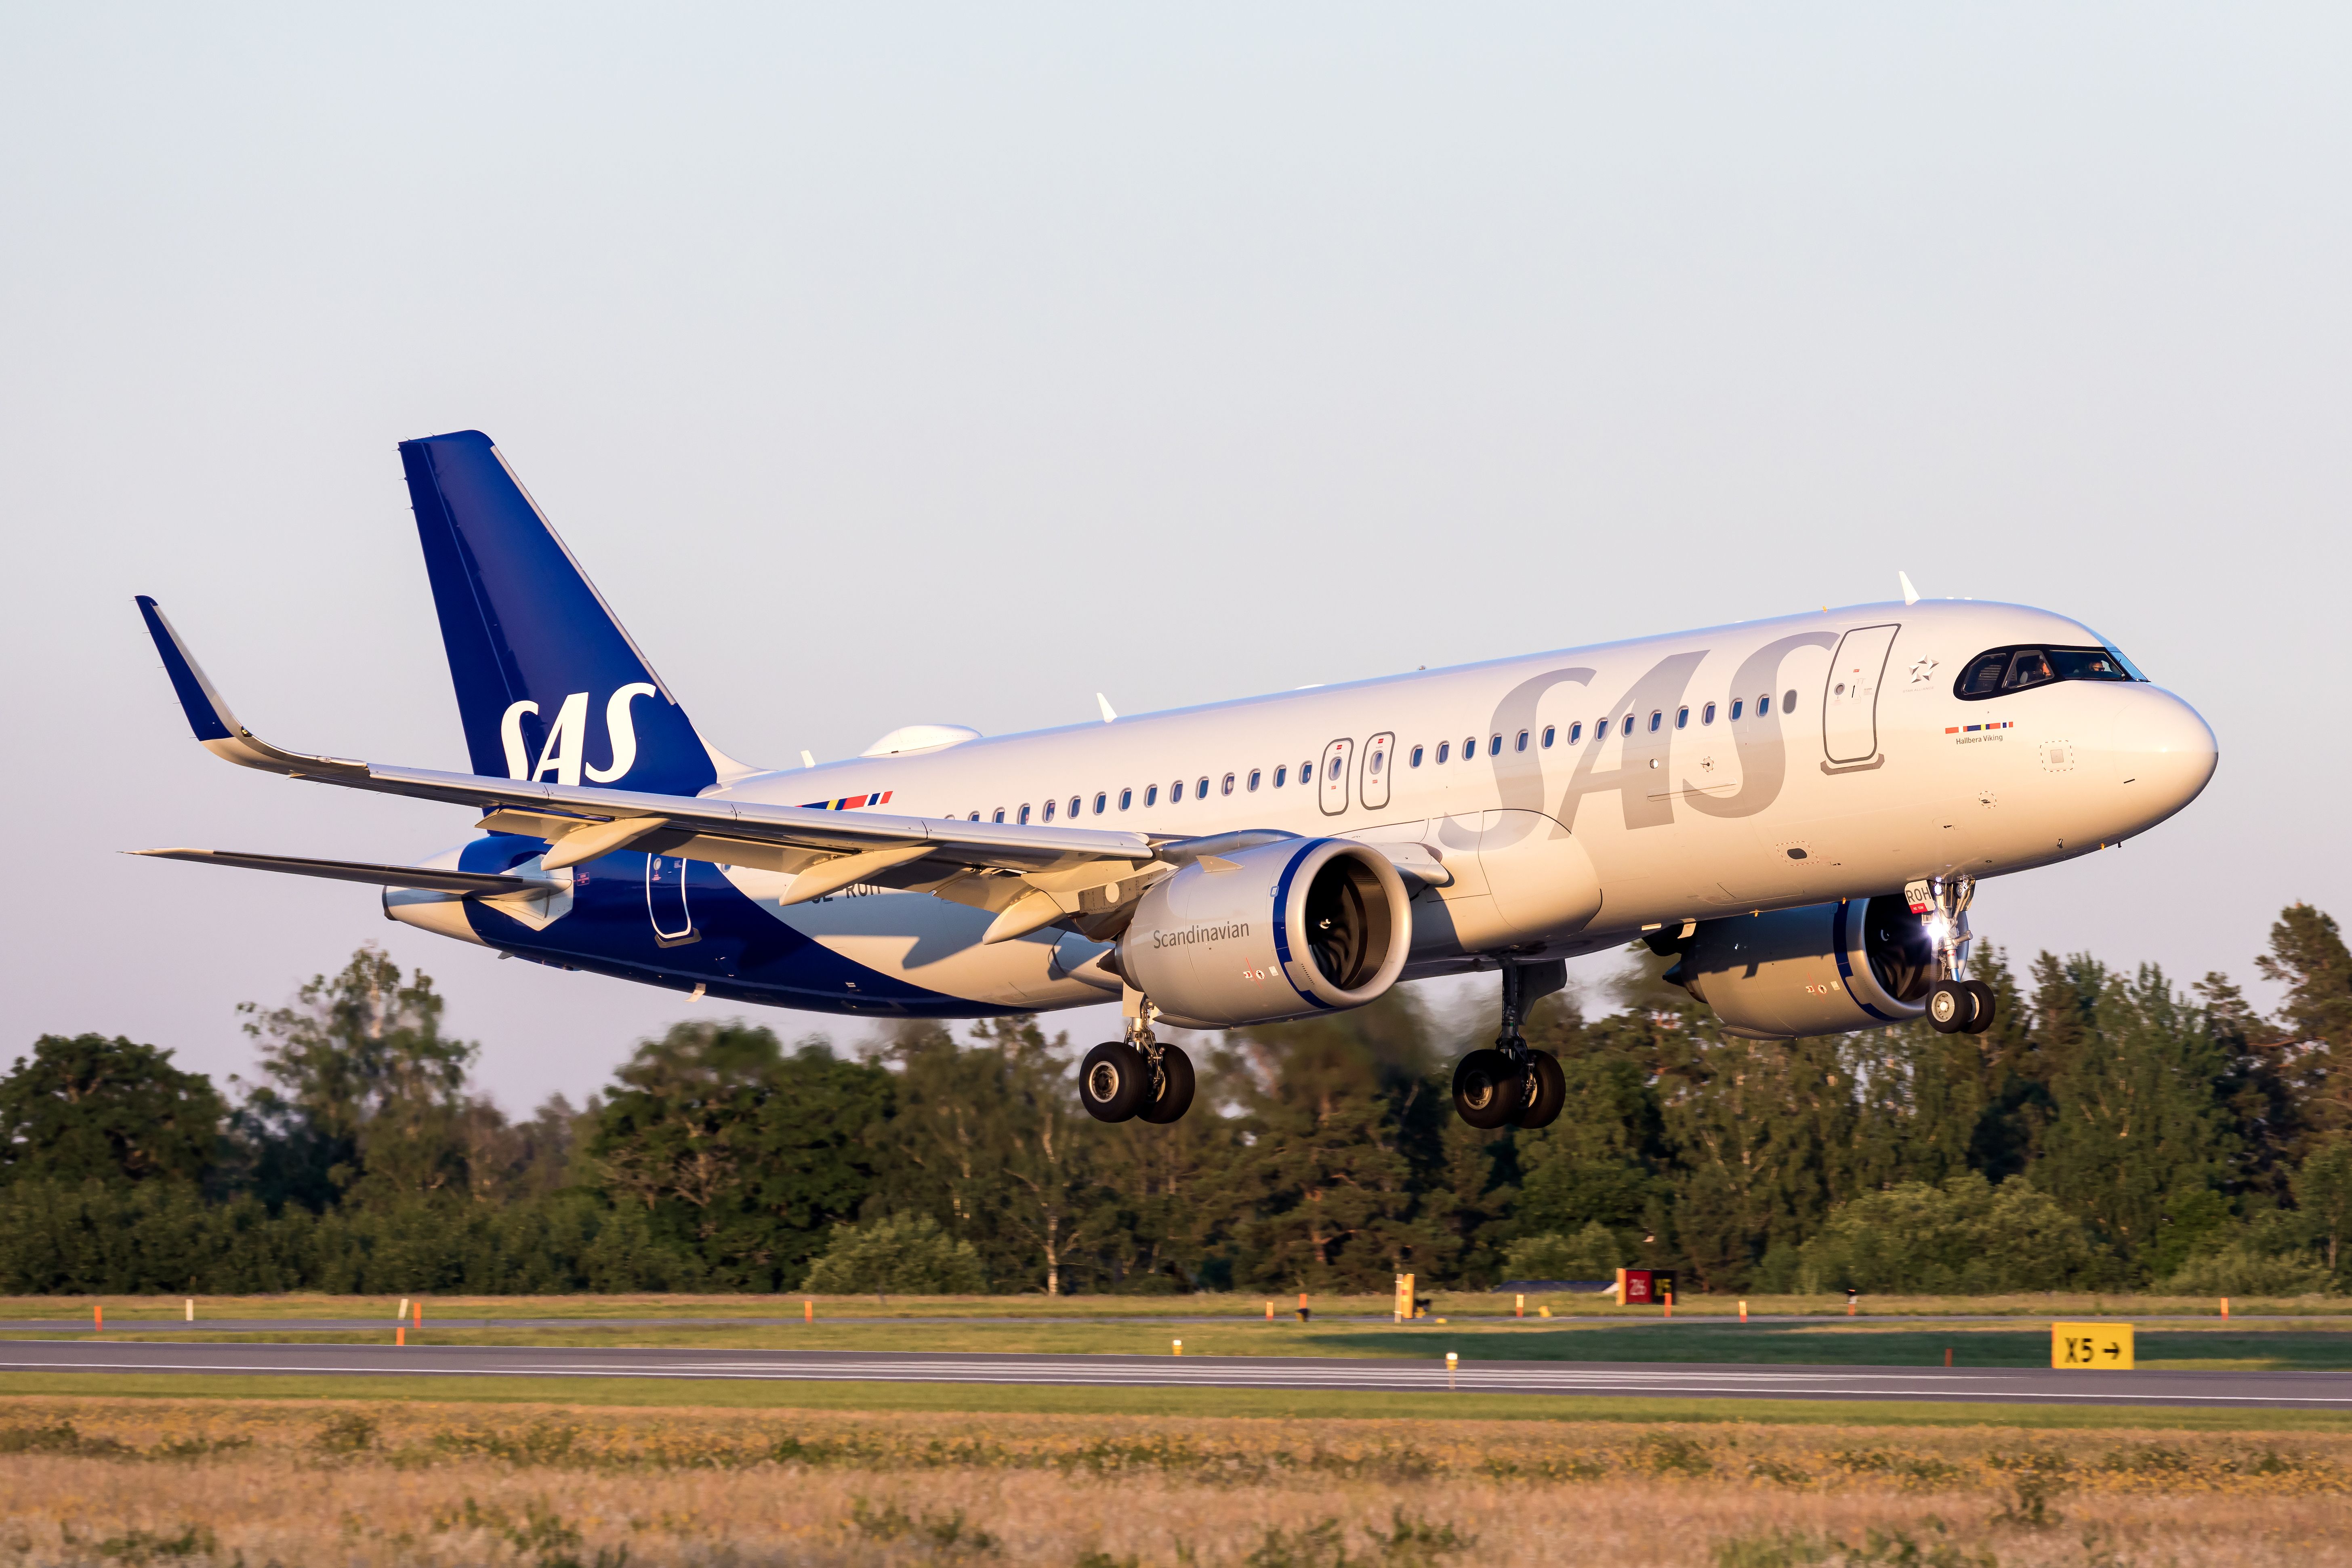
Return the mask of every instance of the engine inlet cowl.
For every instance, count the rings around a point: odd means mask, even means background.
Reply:
[[[1173,1018],[1203,1026],[1221,1027],[1276,1021],[1361,1005],[1385,994],[1401,973],[1410,946],[1411,921],[1407,889],[1391,860],[1368,846],[1339,839],[1287,839],[1195,861],[1147,890],[1118,945],[1119,966],[1129,981]]]
[[[1756,1038],[1785,1038],[1844,1032],[1917,1019],[1937,974],[1934,946],[1920,919],[1898,895],[1703,921],[1675,947],[1682,959],[1664,977],[1711,1006],[1728,1033]]]

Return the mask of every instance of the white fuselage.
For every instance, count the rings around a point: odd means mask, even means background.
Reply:
[[[2095,851],[2159,823],[2196,796],[2216,763],[2213,735],[2186,702],[2143,681],[2062,681],[1979,700],[1960,700],[1954,680],[1978,653],[2007,645],[2099,646],[2081,624],[2029,607],[1949,601],[1867,605],[1402,676],[740,778],[709,793],[791,805],[887,795],[870,808],[898,816],[1047,821],[1192,837],[1259,828],[1430,847],[1453,879],[1414,899],[1411,977],[1458,971],[1498,953],[1552,958],[1599,950],[1663,924],[1895,891],[1916,877],[2002,875]],[[736,868],[727,878],[772,915],[857,964],[980,1007],[1047,1008],[1105,1001],[1103,982],[1069,973],[1097,945],[1055,931],[982,947],[988,914],[926,894],[855,889],[812,903],[779,905],[792,878]]]

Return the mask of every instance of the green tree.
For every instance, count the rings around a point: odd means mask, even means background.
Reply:
[[[823,1040],[804,1041],[789,1058],[766,1027],[698,1021],[676,1026],[659,1039],[645,1042],[616,1075],[616,1086],[597,1111],[588,1151],[603,1191],[614,1201],[643,1211],[656,1237],[695,1257],[710,1280],[738,1288],[776,1289],[799,1278],[834,1225],[856,1215],[874,1185],[873,1129],[890,1113],[890,1075],[876,1066],[839,1061]]]
[[[2019,1177],[1994,1187],[1979,1173],[1963,1171],[1938,1184],[1903,1182],[1843,1204],[1801,1249],[1801,1284],[1807,1292],[1851,1288],[1874,1292],[1931,1293],[2057,1289],[2083,1282],[2096,1271],[2097,1257],[2079,1221],[2056,1202]]]
[[[2036,1185],[2051,1193],[2120,1249],[2145,1279],[2168,1273],[2231,1219],[2222,1193],[2238,1150],[2222,1099],[2230,1063],[2203,1010],[2173,991],[2159,969],[2144,965],[2131,979],[2114,974],[2083,955],[2061,963],[2045,953],[2036,970],[2051,997],[2048,1085],[2056,1113],[2032,1172]]]
[[[1253,1283],[1310,1289],[1376,1290],[1387,1288],[1398,1271],[1444,1278],[1454,1260],[1453,1239],[1422,1216],[1413,1163],[1402,1146],[1423,1100],[1434,1094],[1435,1062],[1418,1003],[1394,991],[1376,1004],[1339,1016],[1233,1032],[1238,1047],[1225,1068],[1241,1105],[1244,1147],[1237,1150],[1223,1190],[1237,1243],[1237,1271]]]
[[[362,1195],[386,1200],[466,1190],[463,1121],[467,1074],[479,1047],[441,1034],[445,1001],[421,971],[408,976],[378,947],[362,947],[337,975],[314,975],[291,1006],[267,1010],[245,1003],[246,1032],[257,1041],[265,1084],[253,1089],[237,1120],[255,1150],[257,1184],[272,1203],[286,1197],[320,1209],[365,1182]]]
[[[72,1037],[45,1034],[0,1081],[0,1181],[38,1179],[77,1184],[89,1179],[197,1183],[215,1158],[227,1108],[206,1077],[173,1068],[172,1052],[122,1038],[87,1034]]]
[[[835,1226],[825,1251],[808,1270],[800,1288],[814,1294],[974,1294],[986,1289],[985,1276],[979,1255],[970,1243],[949,1236],[929,1215],[917,1213],[886,1216],[865,1224]]]
[[[2284,909],[2270,932],[2270,952],[2255,960],[2263,976],[2287,988],[2281,1018],[2292,1039],[2293,1064],[2312,1123],[2327,1131],[2352,1131],[2352,957],[2335,918],[2300,901]]]
[[[1503,1263],[1504,1277],[1512,1279],[1566,1281],[1612,1280],[1627,1255],[1615,1236],[1599,1222],[1591,1223],[1572,1237],[1552,1234],[1521,1237],[1507,1247]]]
[[[2294,1174],[2293,1187],[2296,1204],[2324,1239],[2326,1264],[2331,1275],[2339,1272],[2341,1243],[2352,1229],[2352,1138],[2337,1135],[2326,1139],[2311,1151]]]

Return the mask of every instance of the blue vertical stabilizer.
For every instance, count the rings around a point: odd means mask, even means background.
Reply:
[[[485,434],[465,431],[402,443],[400,448],[448,658],[473,771],[479,774],[692,795],[717,781],[712,754]]]

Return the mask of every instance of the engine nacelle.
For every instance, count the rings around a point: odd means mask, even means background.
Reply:
[[[1178,1023],[1222,1028],[1289,1019],[1370,1004],[1393,985],[1407,958],[1411,934],[1408,892],[1392,862],[1376,849],[1349,840],[1294,838],[1200,858],[1148,889],[1119,942],[1117,961],[1125,979]]]
[[[1926,997],[1938,976],[1934,941],[1902,896],[1881,897],[1704,921],[1676,945],[1682,961],[1664,976],[1712,1007],[1728,1034],[1773,1040],[1845,1032],[1921,1017]]]

